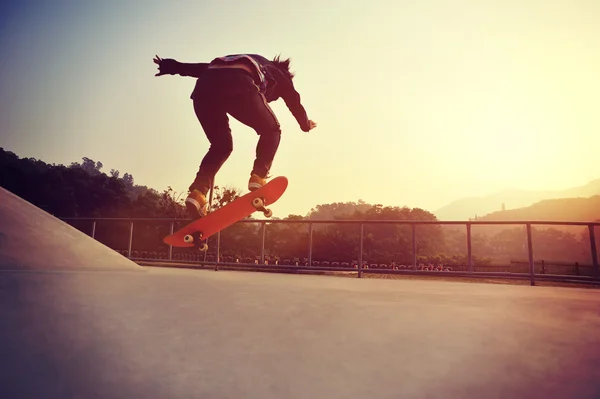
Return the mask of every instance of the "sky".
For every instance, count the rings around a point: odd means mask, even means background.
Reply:
[[[454,0],[395,1],[309,0],[300,2],[267,0],[173,1],[3,1],[0,10],[0,147],[25,157],[66,165],[86,157],[102,162],[106,173],[113,169],[134,175],[135,183],[162,191],[168,187],[185,194],[209,145],[189,99],[195,79],[168,75],[155,77],[154,55],[184,62],[208,62],[218,56],[235,53],[258,53],[268,57],[291,57],[295,84],[309,117],[319,124],[312,132],[303,133],[282,100],[270,103],[282,125],[282,140],[270,174],[289,177],[288,191],[272,208],[275,216],[304,215],[318,204],[363,200],[367,203],[421,208],[433,212],[456,198],[485,195],[508,188],[532,190],[557,190],[585,184],[600,176],[598,153],[600,141],[600,50],[600,2],[593,0]],[[235,150],[216,177],[216,185],[231,186],[246,192],[258,137],[253,130],[230,118]]]

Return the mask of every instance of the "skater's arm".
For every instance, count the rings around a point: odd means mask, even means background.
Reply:
[[[186,76],[198,78],[208,67],[209,63],[182,63],[178,62],[177,69],[177,73],[181,76]]]
[[[308,132],[311,128],[305,109],[301,103],[300,94],[292,87],[289,91],[282,95],[282,97],[288,108],[297,121],[302,131]]]
[[[159,72],[154,76],[161,76],[166,74],[173,75],[177,74],[181,76],[188,76],[198,78],[208,67],[209,63],[182,63],[177,61],[173,59],[162,59],[156,55],[154,61],[158,66]]]
[[[301,102],[300,94],[295,89],[292,82],[284,78],[282,79],[283,85],[281,95],[288,108],[297,121],[302,131],[307,132],[311,130],[311,125],[304,107]]]

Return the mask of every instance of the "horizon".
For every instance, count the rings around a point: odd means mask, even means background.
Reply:
[[[489,196],[504,190],[558,191],[581,186],[599,178],[594,167],[600,121],[592,106],[600,101],[599,53],[586,50],[600,46],[600,4],[581,2],[557,5],[531,0],[519,6],[488,1],[471,2],[463,9],[433,0],[425,4],[375,2],[359,8],[358,2],[338,2],[324,6],[308,0],[301,11],[289,5],[262,0],[228,9],[228,4],[190,3],[188,7],[163,4],[73,4],[66,2],[3,2],[0,23],[2,54],[0,73],[0,146],[22,158],[34,157],[50,164],[68,165],[87,157],[103,163],[105,174],[112,168],[134,176],[135,184],[161,191],[170,186],[177,192],[186,192],[209,145],[192,109],[190,97],[195,79],[176,76],[155,77],[154,54],[184,62],[207,62],[220,55],[243,52],[290,58],[295,84],[310,118],[317,122],[317,128],[309,133],[302,132],[281,99],[270,104],[282,125],[282,140],[270,175],[288,177],[289,189],[273,207],[274,216],[305,215],[318,204],[364,201],[371,204],[425,209],[432,213],[458,199]],[[216,178],[215,185],[232,186],[245,192],[258,136],[230,117],[235,150]],[[218,29],[223,20],[230,24],[227,32]],[[272,12],[253,11],[269,7]]]

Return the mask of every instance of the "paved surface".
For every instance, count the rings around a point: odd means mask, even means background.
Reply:
[[[412,281],[395,281],[235,272],[150,269],[145,273],[84,272],[62,273],[0,273],[4,288],[0,304],[0,357],[5,368],[0,376],[0,397],[81,398],[401,398],[598,398],[600,394],[600,298],[596,290]]]
[[[600,297],[597,290],[408,280],[360,279],[244,272],[177,270],[137,267],[102,246],[85,255],[46,234],[34,247],[16,245],[12,233],[33,220],[27,214],[7,216],[10,208],[1,207],[0,230],[9,236],[10,256],[2,251],[0,274],[0,398],[299,398],[355,399],[410,398],[600,398]],[[73,237],[75,248],[90,248],[84,238],[65,227],[64,234]],[[6,271],[6,265],[22,267],[21,271]],[[72,268],[68,271],[52,271],[57,267]],[[22,229],[34,236],[39,230]]]

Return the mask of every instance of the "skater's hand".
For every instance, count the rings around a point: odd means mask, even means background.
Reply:
[[[153,58],[154,63],[158,65],[159,72],[154,76],[161,76],[167,74],[172,75],[176,74],[177,61],[173,59],[162,59],[156,55],[154,59]]]
[[[317,123],[311,120],[309,120],[309,131],[313,129],[317,126]]]

